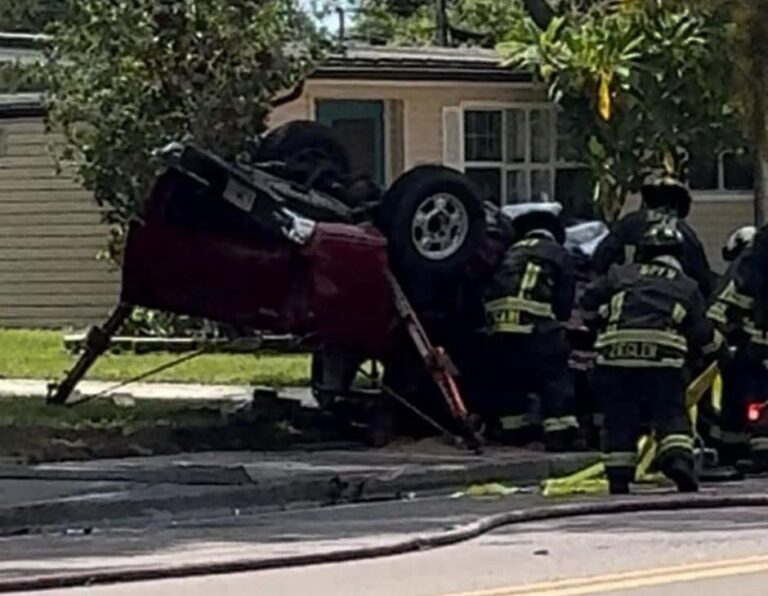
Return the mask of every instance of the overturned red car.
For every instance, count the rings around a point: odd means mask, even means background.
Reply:
[[[433,345],[419,317],[426,317],[430,331],[437,331],[458,312],[452,295],[503,251],[508,235],[469,178],[443,166],[420,166],[406,173],[385,191],[350,171],[346,154],[329,129],[310,122],[294,122],[272,131],[245,156],[231,162],[191,144],[172,144],[157,153],[164,166],[138,217],[130,224],[125,250],[120,305],[104,326],[92,329],[79,363],[65,380],[51,389],[50,402],[63,403],[135,305],[224,322],[244,332],[255,329],[295,334],[314,347],[313,385],[320,402],[326,406],[348,390],[362,361],[372,358],[384,361],[388,377],[404,391],[422,385],[399,367],[404,350],[422,357],[421,374],[435,381],[466,438],[476,432],[457,389],[457,372],[445,350]]]

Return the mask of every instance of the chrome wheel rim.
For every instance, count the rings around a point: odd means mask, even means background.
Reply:
[[[469,229],[469,215],[463,203],[454,195],[447,193],[439,193],[425,198],[415,212],[411,228],[411,236],[414,247],[420,255],[427,259],[436,261],[448,258],[457,252],[465,242]]]

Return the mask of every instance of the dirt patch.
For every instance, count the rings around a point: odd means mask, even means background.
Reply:
[[[0,398],[0,457],[28,462],[35,462],[153,455],[212,450],[277,450],[328,442],[346,441],[353,438],[331,419],[317,411],[303,408],[296,402],[284,400],[242,404],[173,400],[140,400],[128,405],[101,400],[73,407],[47,405],[43,400],[31,398]]]

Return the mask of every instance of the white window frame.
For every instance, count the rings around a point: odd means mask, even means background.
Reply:
[[[734,150],[725,150],[720,152],[717,157],[717,188],[711,189],[691,189],[691,193],[699,199],[716,202],[731,200],[739,201],[746,200],[750,200],[754,195],[754,190],[733,190],[725,188],[725,167],[724,158],[726,154],[738,152]]]
[[[551,200],[555,200],[556,174],[559,169],[577,169],[585,167],[580,163],[560,160],[557,151],[558,132],[557,121],[559,108],[551,102],[464,102],[460,104],[461,134],[460,162],[456,165],[464,172],[467,168],[490,169],[499,169],[501,177],[500,185],[501,205],[508,204],[507,172],[527,172],[527,186],[528,196],[532,196],[532,172],[545,171],[549,174],[550,184],[549,192]],[[502,159],[498,161],[484,161],[466,160],[466,132],[464,128],[465,113],[469,111],[501,112],[501,149]],[[531,111],[545,110],[550,112],[550,146],[552,150],[548,162],[531,162]],[[508,153],[507,110],[520,110],[525,112],[524,140],[525,154],[524,162],[508,162],[503,160]]]
[[[718,153],[717,168],[717,178],[718,188],[708,189],[694,189],[690,188],[690,192],[694,198],[696,202],[713,203],[752,201],[754,196],[754,190],[729,190],[725,188],[725,168],[723,159],[725,154],[734,152],[734,150],[725,150]],[[680,147],[679,151],[687,158],[688,154],[686,149]]]

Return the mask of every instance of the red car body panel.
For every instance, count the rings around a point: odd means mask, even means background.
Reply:
[[[383,235],[371,225],[319,224],[311,240],[301,251],[301,255],[309,265],[310,281],[308,285],[310,297],[310,307],[316,334],[325,341],[342,344],[363,346],[370,355],[380,355],[390,346],[393,329],[396,325],[396,312],[388,274],[387,242]]]
[[[216,234],[166,223],[162,199],[156,196],[149,202],[145,222],[134,222],[129,229],[123,268],[122,301],[129,304],[199,317],[251,328],[313,337],[318,343],[331,342],[361,349],[372,357],[387,351],[397,318],[388,278],[387,241],[373,226],[330,223],[319,223],[310,239],[304,246],[284,240]]]

